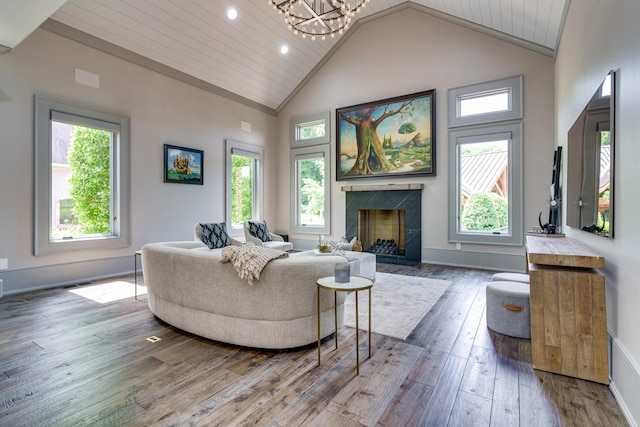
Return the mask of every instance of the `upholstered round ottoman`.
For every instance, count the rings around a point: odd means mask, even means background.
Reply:
[[[500,272],[502,273],[497,273],[492,276],[492,281],[498,281],[517,282],[529,284],[529,275],[527,274],[507,272]]]
[[[513,337],[530,339],[531,335],[530,320],[530,289],[528,284],[516,282],[500,281],[495,281],[487,284],[486,289],[486,319],[488,328],[496,332]]]

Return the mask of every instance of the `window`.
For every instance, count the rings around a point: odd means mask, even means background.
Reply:
[[[477,126],[450,131],[449,178],[450,185],[449,204],[449,241],[454,242],[503,244],[508,245],[521,245],[523,237],[522,214],[523,205],[522,196],[522,131],[520,123],[481,127]]]
[[[290,119],[291,137],[291,155],[290,159],[291,181],[291,231],[297,233],[330,234],[330,183],[327,179],[330,175],[330,123],[329,112],[295,117]]]
[[[330,168],[329,145],[325,144],[320,146],[291,150],[291,174],[292,190],[291,195],[292,217],[292,231],[300,233],[330,234],[330,199],[329,184],[326,179]]]
[[[449,118],[449,128],[455,127],[489,123],[523,118],[522,95],[522,76],[508,78],[448,90]]]
[[[509,89],[501,89],[499,90],[481,94],[476,94],[459,98],[459,117],[465,117],[484,114],[500,112],[509,110],[509,102],[510,96]]]
[[[329,129],[330,123],[330,112],[302,116],[292,117],[290,122],[291,132],[291,147],[296,148],[308,146],[313,146],[321,144],[328,144],[330,141]]]
[[[449,242],[455,242],[514,245],[523,245],[522,145],[522,75],[448,90],[449,110]]]
[[[35,104],[35,208],[34,253],[38,255],[66,251],[128,246],[129,119],[71,106],[36,97]]]
[[[227,160],[226,175],[227,184],[226,207],[227,229],[233,232],[242,230],[244,221],[261,218],[262,213],[263,175],[262,171],[263,159],[263,148],[230,140],[226,140],[226,156]]]
[[[308,140],[316,138],[320,138],[325,137],[326,133],[326,124],[324,120],[319,120],[311,122],[296,124],[296,140]]]

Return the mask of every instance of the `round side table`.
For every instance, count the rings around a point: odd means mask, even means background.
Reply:
[[[371,356],[371,289],[373,285],[373,280],[364,277],[356,276],[350,276],[350,282],[345,283],[335,282],[335,276],[323,277],[317,280],[317,303],[318,351],[318,365],[320,365],[321,359],[321,326],[320,317],[321,313],[320,304],[320,290],[323,289],[334,292],[334,311],[335,333],[335,347],[337,350],[338,344],[337,298],[337,292],[355,292],[355,311],[356,333],[356,365],[357,375],[359,375],[359,344],[358,295],[358,291],[365,290],[369,290],[368,343],[368,351],[369,359]]]

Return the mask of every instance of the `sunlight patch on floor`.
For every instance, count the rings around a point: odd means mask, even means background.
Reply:
[[[133,284],[125,281],[114,281],[93,285],[89,285],[74,289],[68,291],[77,295],[94,301],[103,304],[127,298],[134,298],[135,289]],[[146,294],[146,287],[138,285],[138,296]]]

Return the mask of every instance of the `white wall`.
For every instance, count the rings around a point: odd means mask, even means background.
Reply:
[[[6,293],[47,284],[63,283],[105,274],[115,274],[133,271],[132,253],[147,242],[167,240],[192,240],[193,224],[198,221],[224,221],[224,139],[228,138],[265,147],[268,154],[275,141],[276,118],[264,113],[119,59],[108,54],[40,29],[36,31],[13,50],[0,56],[0,169],[0,258],[8,258],[10,271],[0,272]],[[76,252],[36,257],[32,256],[33,226],[33,137],[34,93],[57,101],[124,116],[131,117],[131,246],[123,249]],[[204,186],[163,184],[163,147],[165,143],[204,150]],[[75,67],[100,75],[100,89],[75,84]],[[277,181],[271,171],[276,170],[276,157],[267,154],[266,188],[273,192]],[[275,202],[266,197],[265,218],[275,217]],[[252,133],[240,131],[240,120],[252,123]]]
[[[345,233],[345,194],[341,190],[342,185],[419,182],[424,184],[423,210],[422,260],[474,265],[498,269],[500,264],[492,264],[501,258],[486,253],[511,255],[513,268],[524,270],[524,247],[462,245],[462,251],[455,251],[455,244],[449,244],[447,235],[448,195],[447,164],[447,89],[524,74],[524,159],[525,229],[537,224],[538,212],[548,209],[548,197],[554,148],[553,63],[552,59],[441,20],[410,7],[360,26],[344,44],[278,115],[279,159],[289,159],[288,123],[291,116],[331,110],[332,122],[332,237],[337,240]],[[335,109],[370,101],[423,91],[436,88],[437,177],[429,177],[335,181]],[[290,221],[289,197],[287,192],[281,192],[279,202],[283,207],[277,228],[287,229]],[[278,180],[282,188],[289,187],[289,166],[282,163]],[[294,239],[317,239],[317,236],[293,235]]]
[[[609,71],[613,69],[617,71],[617,92],[615,134],[615,239],[607,240],[567,227],[567,233],[605,256],[607,281],[607,305],[608,327],[613,338],[612,353],[613,380],[612,387],[627,414],[636,424],[640,423],[640,338],[638,331],[640,316],[638,308],[640,300],[640,227],[638,223],[640,200],[638,189],[640,182],[640,169],[637,161],[640,157],[640,53],[638,45],[640,38],[640,3],[634,0],[572,0],[556,60],[555,71],[557,121],[556,126],[558,144],[566,147],[568,130]]]

